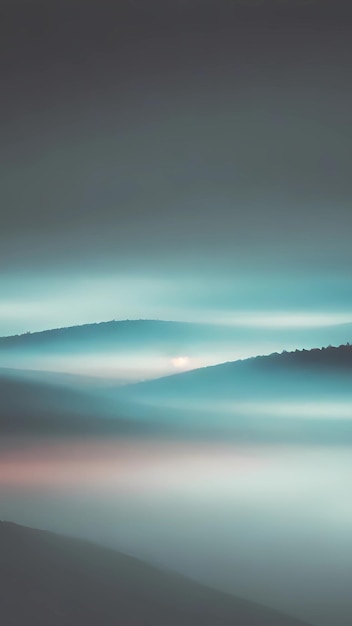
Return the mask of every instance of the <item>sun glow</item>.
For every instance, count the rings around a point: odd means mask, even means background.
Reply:
[[[172,362],[173,366],[177,369],[186,369],[190,367],[190,360],[188,356],[180,356],[172,358]]]

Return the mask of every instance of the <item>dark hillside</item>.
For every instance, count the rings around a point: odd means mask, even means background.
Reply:
[[[172,573],[158,570],[133,558],[81,541],[27,528],[0,521],[0,583],[1,623],[5,626],[200,626],[304,626],[303,622],[268,609],[205,587]]]

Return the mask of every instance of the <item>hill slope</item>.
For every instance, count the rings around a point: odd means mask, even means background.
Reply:
[[[124,320],[118,321],[112,320],[107,322],[95,323],[36,332],[0,338],[0,350],[45,350],[53,350],[64,351],[70,349],[85,351],[93,349],[113,350],[120,349],[138,350],[152,346],[184,344],[193,340],[198,342],[207,338],[211,327],[194,323],[152,320]],[[213,327],[213,332],[219,338],[219,328]]]
[[[130,557],[81,541],[0,521],[0,595],[3,626],[192,626],[297,626],[304,626],[302,621],[279,614],[274,611],[202,586],[176,574],[159,570]]]
[[[336,348],[276,354],[217,365],[120,388],[111,393],[124,414],[171,424],[177,429],[223,436],[226,432],[238,439],[265,441],[275,440],[318,443],[350,443],[352,439],[352,347],[347,345]]]
[[[116,320],[112,321],[55,329],[0,338],[0,366],[7,367],[11,361],[21,363],[18,358],[47,356],[98,354],[147,354],[154,353],[163,354],[170,357],[181,354],[188,354],[192,356],[199,354],[222,354],[224,358],[234,359],[237,353],[250,354],[267,353],[271,350],[292,349],[300,346],[311,347],[325,343],[344,343],[352,338],[352,324],[346,324],[316,328],[263,328],[252,325],[228,325],[152,320]]]
[[[333,443],[348,443],[352,441],[352,418],[352,402],[352,346],[341,346],[337,348],[278,354],[218,365],[142,383],[119,387],[111,385],[83,389],[79,383],[75,389],[73,376],[69,385],[49,383],[37,376],[35,380],[0,370],[0,433],[5,434],[40,434],[77,434],[154,435],[158,433],[174,436],[231,436],[239,440]]]
[[[347,381],[347,390],[352,390],[352,346],[348,344],[337,347],[330,346],[322,349],[300,350],[293,352],[274,353],[267,356],[258,356],[247,359],[223,363],[153,380],[126,386],[120,390],[122,394],[130,394],[134,396],[149,397],[166,395],[176,397],[180,394],[186,394],[191,397],[201,393],[205,397],[223,394],[236,395],[254,395],[258,390],[277,396],[282,391],[294,390],[302,392],[305,387],[311,392],[318,384],[318,389],[323,392],[321,381],[330,381],[333,388],[339,382],[343,384]]]
[[[124,419],[123,414],[116,409],[102,391],[93,384],[90,389],[87,385],[82,386],[79,376],[75,385],[75,376],[71,376],[68,382],[62,381],[61,376],[52,376],[48,378],[44,372],[42,378],[38,372],[35,377],[23,372],[0,369],[0,435],[25,436],[34,437],[41,435],[103,435],[107,434],[124,435],[147,429],[145,425],[140,425],[135,421],[128,418]]]

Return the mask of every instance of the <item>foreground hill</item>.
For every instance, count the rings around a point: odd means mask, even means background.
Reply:
[[[173,573],[159,570],[128,556],[81,541],[0,521],[0,579],[1,623],[5,626],[197,626],[295,626],[304,626],[303,622],[268,609],[203,586]]]

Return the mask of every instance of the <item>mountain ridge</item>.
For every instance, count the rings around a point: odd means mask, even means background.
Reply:
[[[225,369],[231,367],[251,365],[264,365],[275,366],[280,365],[280,361],[286,365],[294,366],[315,365],[324,367],[335,366],[352,368],[352,346],[348,343],[337,346],[328,346],[320,348],[305,349],[292,351],[288,351],[274,352],[267,355],[258,355],[242,359],[233,360],[205,366],[186,371],[179,372],[156,378],[151,380],[129,383],[123,387],[129,387],[133,388],[155,384],[159,381],[175,379],[188,378],[196,373],[215,371],[221,368]],[[343,360],[339,359],[342,353],[344,357]]]
[[[65,433],[91,435],[139,436],[231,436],[236,438],[262,442],[274,440],[341,444],[352,440],[352,416],[352,345],[282,353],[219,364],[137,383],[118,386],[110,382],[105,385],[83,387],[78,379],[76,387],[73,378],[65,385],[59,376],[55,385],[55,378],[40,380],[40,375],[33,379],[13,373],[0,371],[0,396],[1,400],[0,427],[2,434],[61,434]],[[322,419],[318,419],[320,406]]]

